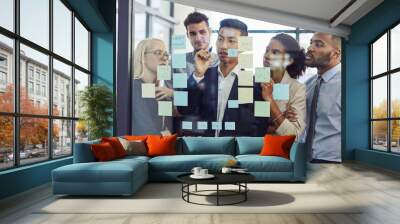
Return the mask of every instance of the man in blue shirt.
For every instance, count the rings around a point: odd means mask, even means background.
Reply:
[[[309,67],[317,68],[317,74],[306,81],[307,107],[307,127],[302,139],[305,143],[309,157],[310,163],[339,163],[342,161],[341,156],[341,38],[330,34],[316,32],[310,41],[310,45],[307,50],[306,59],[306,65]],[[291,111],[288,111],[286,116],[290,119],[297,115]]]

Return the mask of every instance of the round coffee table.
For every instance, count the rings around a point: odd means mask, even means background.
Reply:
[[[182,199],[189,203],[203,205],[217,205],[217,206],[238,204],[247,201],[247,193],[249,190],[246,184],[255,180],[255,178],[253,175],[246,173],[231,173],[225,174],[219,173],[213,174],[215,177],[211,179],[194,179],[190,177],[191,173],[187,174],[178,175],[177,180],[182,183],[182,189],[181,187],[182,195]],[[190,200],[190,196],[216,197],[216,204],[207,204],[197,203]],[[221,197],[231,197],[234,196],[241,196],[239,200],[229,203],[220,203]],[[196,185],[216,185],[216,190],[198,190]],[[226,190],[220,189],[220,185],[234,185],[238,186],[238,190]],[[195,191],[190,191],[190,186],[195,185]],[[206,194],[204,193],[215,192],[215,194]]]

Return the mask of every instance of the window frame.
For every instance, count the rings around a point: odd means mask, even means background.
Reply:
[[[400,72],[400,67],[391,69],[391,50],[392,52],[391,43],[391,33],[392,29],[400,25],[400,21],[397,21],[380,34],[368,44],[369,50],[369,84],[369,135],[369,150],[383,152],[394,154],[400,154],[400,152],[396,152],[392,151],[392,125],[391,125],[393,121],[400,121],[400,117],[393,117],[392,114],[391,82],[392,76],[399,72]],[[374,94],[373,81],[382,77],[386,77],[387,93],[387,103],[386,108],[387,112],[385,118],[373,118],[373,100]],[[387,35],[387,60],[386,71],[375,75],[373,73],[373,63],[374,65],[373,56],[373,44],[377,42],[383,35]],[[385,151],[374,148],[373,123],[377,121],[387,121],[386,128],[387,128],[386,149]]]
[[[12,39],[13,43],[12,66],[12,73],[14,81],[14,87],[13,112],[4,112],[0,111],[0,116],[5,117],[11,117],[13,121],[13,166],[0,168],[0,172],[17,168],[73,156],[75,139],[75,124],[80,118],[75,116],[75,108],[71,107],[71,114],[64,116],[57,116],[53,115],[53,58],[71,67],[71,78],[70,83],[72,96],[71,105],[75,104],[75,90],[74,86],[75,78],[75,69],[76,69],[88,75],[89,79],[88,85],[92,86],[91,51],[92,45],[91,41],[92,31],[84,21],[72,8],[65,0],[59,0],[67,9],[71,11],[71,15],[70,22],[72,27],[71,34],[71,59],[67,59],[53,51],[53,31],[54,33],[53,24],[53,0],[48,0],[49,6],[49,45],[48,49],[27,39],[20,35],[20,0],[14,0],[13,3],[14,16],[13,21],[14,30],[12,31],[0,26],[0,35]],[[48,106],[49,109],[46,115],[20,113],[20,66],[21,62],[20,49],[21,44],[31,48],[47,56],[49,60],[48,65],[47,78],[45,87]],[[47,147],[48,155],[38,162],[34,162],[21,164],[20,151],[20,118],[46,118],[48,124]],[[67,155],[57,156],[53,155],[55,147],[53,145],[53,123],[57,120],[62,120],[71,121],[71,153]],[[79,21],[88,32],[88,70],[75,63],[75,18]],[[36,80],[36,74],[37,70],[34,67],[32,80],[30,76],[30,65],[27,64],[26,82],[31,81],[34,83],[34,91],[36,93],[35,84],[39,82],[42,89],[42,80],[41,78],[42,72],[40,72],[39,80]],[[39,97],[43,97],[40,89]]]

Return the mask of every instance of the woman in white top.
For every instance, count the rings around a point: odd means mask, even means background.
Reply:
[[[297,80],[304,72],[306,68],[305,63],[305,54],[303,49],[301,49],[297,41],[292,37],[286,34],[278,34],[271,39],[266,49],[263,60],[264,67],[271,67],[271,82],[261,84],[262,94],[263,99],[270,102],[270,117],[268,133],[279,135],[296,135],[298,139],[305,129],[306,109],[306,90],[305,85],[301,83]],[[274,99],[273,92],[273,84],[279,84],[289,84],[289,100],[284,100]],[[293,120],[288,120],[285,116],[289,108],[297,114],[297,118]]]

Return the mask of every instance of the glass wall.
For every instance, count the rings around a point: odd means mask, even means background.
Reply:
[[[374,41],[370,44],[371,60],[371,74],[370,78],[371,86],[371,148],[377,150],[396,153],[400,153],[400,128],[399,124],[400,118],[400,91],[397,89],[400,84],[400,68],[399,57],[400,25],[397,25],[388,30]]]
[[[79,92],[85,86],[90,85],[90,32],[82,21],[75,14],[70,7],[60,0],[39,0],[35,1],[25,0],[20,0],[19,8],[14,8],[19,5],[12,0],[5,0],[0,2],[0,27],[12,32],[0,31],[0,166],[0,170],[72,155],[76,123],[79,118],[79,108],[72,105],[79,103]],[[15,10],[20,14],[20,27],[14,28]],[[87,139],[85,125],[80,130],[80,139]],[[18,29],[20,33],[13,32]],[[53,15],[51,19],[49,15]]]

